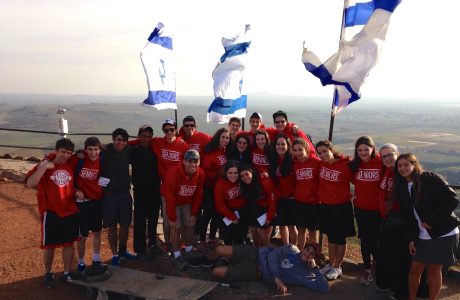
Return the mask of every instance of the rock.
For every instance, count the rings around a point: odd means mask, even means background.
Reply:
[[[24,160],[29,161],[36,162],[40,162],[42,161],[38,158],[34,156],[30,157],[29,157]]]
[[[20,156],[16,156],[12,159],[17,160],[24,160],[24,157]]]
[[[4,157],[1,158],[6,159],[12,159],[13,157],[9,154],[8,153],[2,156]]]

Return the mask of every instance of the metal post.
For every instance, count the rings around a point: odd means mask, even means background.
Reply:
[[[58,133],[60,133],[60,137],[62,138],[66,138],[66,133],[68,133],[68,125],[67,120],[64,119],[63,116],[66,112],[66,110],[62,108],[61,108],[57,110],[57,115],[58,113],[61,117],[58,121],[57,123],[58,127]]]
[[[245,118],[242,118],[242,131],[244,131],[244,128]]]

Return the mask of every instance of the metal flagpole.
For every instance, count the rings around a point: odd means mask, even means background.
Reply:
[[[176,73],[174,72],[175,89],[176,103],[175,116],[175,120],[176,126],[177,128],[177,123],[178,125],[177,120],[177,95],[176,80]]]
[[[244,126],[245,118],[242,118],[242,129],[244,132]]]

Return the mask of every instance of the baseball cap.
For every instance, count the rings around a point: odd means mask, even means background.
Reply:
[[[176,123],[171,119],[167,119],[163,122],[162,126],[162,130],[165,126],[166,125],[172,125],[176,128],[177,128],[176,125]]]
[[[255,118],[262,119],[262,118],[261,114],[260,114],[256,112],[255,112],[251,115],[250,119],[253,118]]]
[[[138,132],[138,134],[140,134],[144,131],[149,131],[153,133],[153,129],[151,125],[147,124],[144,124],[140,126]]]
[[[189,160],[193,159],[200,160],[200,156],[198,152],[199,151],[194,150],[190,149],[192,150],[189,150],[185,153],[184,158],[185,160]]]
[[[321,252],[321,248],[319,244],[317,243],[307,242],[305,245],[304,249],[309,246],[312,246],[315,250],[316,254],[316,258],[320,256],[322,251]]]
[[[190,115],[186,116],[183,120],[183,124],[185,124],[185,122],[190,121],[192,121],[196,124],[195,118],[193,116]]]
[[[281,110],[279,110],[273,114],[273,118],[275,121],[276,117],[281,116],[283,116],[286,120],[288,119],[287,116],[286,112]]]

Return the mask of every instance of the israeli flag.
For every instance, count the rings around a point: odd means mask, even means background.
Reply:
[[[360,90],[372,68],[376,66],[378,62],[383,49],[385,38],[389,25],[390,18],[396,8],[403,0],[376,0],[372,1],[346,0],[344,8],[343,17],[342,32],[340,42],[339,51],[323,63],[320,60],[315,54],[309,51],[304,46],[302,60],[307,70],[320,79],[323,86],[331,84],[335,84],[334,97],[334,107],[332,113],[333,117],[341,111],[348,105],[361,98]]]
[[[214,81],[213,89],[215,98],[208,110],[207,115],[207,122],[221,124],[228,123],[229,119],[233,117],[243,118],[246,116],[247,100],[247,95],[244,90],[243,77],[245,69],[245,64],[248,57],[248,50],[251,43],[250,36],[250,26],[246,25],[245,35],[229,39],[222,38],[222,42],[225,52],[220,59],[212,74]]]
[[[172,34],[171,34],[164,30],[164,26],[160,21],[149,37],[146,45],[141,52],[140,57],[146,74],[148,87],[149,91],[148,96],[141,105],[142,106],[154,107],[159,110],[164,109],[177,109],[175,87],[175,70],[173,54],[173,49]]]

